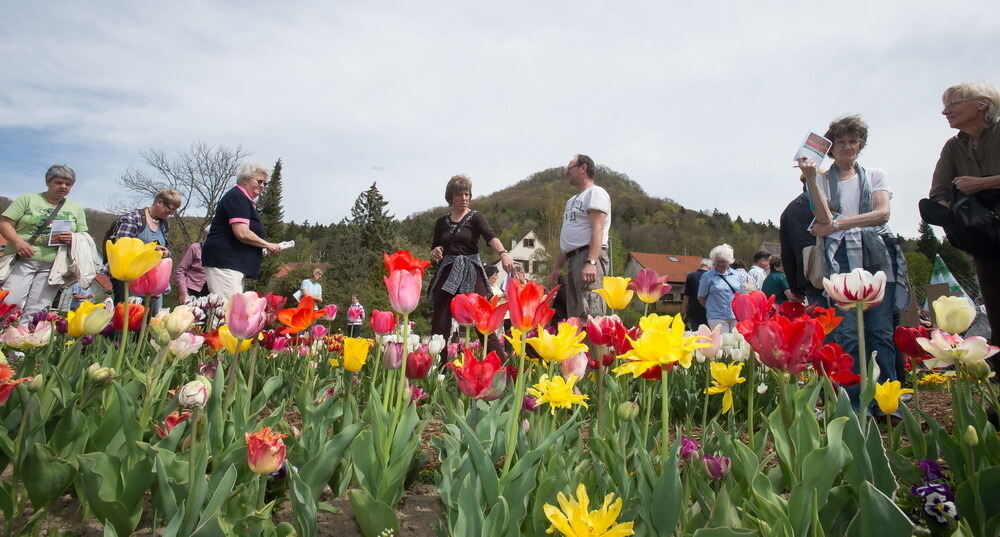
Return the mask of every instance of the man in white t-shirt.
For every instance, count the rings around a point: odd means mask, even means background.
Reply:
[[[568,317],[580,317],[605,315],[606,303],[593,289],[600,288],[609,268],[608,239],[611,220],[611,200],[606,190],[595,184],[595,162],[588,156],[580,154],[573,158],[567,166],[565,174],[569,183],[577,189],[578,193],[567,201],[563,217],[563,224],[560,235],[560,250],[556,256],[550,278],[551,285],[555,285],[563,266],[567,265],[565,292]]]
[[[747,283],[753,286],[753,290],[761,290],[764,282],[768,274],[769,266],[769,260],[771,256],[769,252],[761,250],[755,253],[753,259],[753,266],[749,269],[748,274],[749,278]]]

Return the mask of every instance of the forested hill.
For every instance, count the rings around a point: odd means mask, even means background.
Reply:
[[[706,255],[713,246],[726,241],[735,247],[738,258],[749,260],[762,241],[778,241],[778,230],[773,224],[741,220],[740,216],[734,220],[726,213],[715,212],[709,213],[686,209],[669,199],[660,199],[648,196],[639,184],[624,174],[599,166],[595,182],[608,190],[612,200],[612,236],[620,252],[637,251],[695,255]],[[563,176],[564,169],[560,167],[540,171],[509,187],[481,197],[474,191],[473,208],[485,214],[506,245],[530,230],[535,230],[544,245],[557,243],[565,201],[576,193]],[[415,244],[429,243],[434,221],[447,210],[442,206],[409,216],[402,222],[401,231]]]

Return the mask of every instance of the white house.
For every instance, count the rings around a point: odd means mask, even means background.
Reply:
[[[537,279],[547,275],[541,274],[536,274],[540,260],[544,255],[546,250],[544,246],[537,238],[533,230],[530,231],[519,240],[513,240],[511,245],[508,250],[515,262],[521,264],[524,270],[526,278],[530,280]],[[499,259],[495,264],[499,270],[503,270]]]

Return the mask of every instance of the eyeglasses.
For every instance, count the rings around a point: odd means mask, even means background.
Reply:
[[[267,180],[261,179],[255,179],[254,181],[258,184],[262,186],[267,186],[268,182]]]
[[[978,100],[978,97],[974,97],[972,98],[968,98],[954,99],[949,101],[944,104],[944,109],[949,109],[955,106],[964,102]]]

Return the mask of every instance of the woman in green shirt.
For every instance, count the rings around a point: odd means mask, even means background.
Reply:
[[[795,300],[795,297],[789,287],[788,281],[783,269],[781,257],[777,255],[774,255],[769,258],[770,272],[765,279],[761,289],[764,294],[769,296],[774,294],[775,298],[775,304],[780,304],[788,300]]]
[[[17,255],[8,278],[2,285],[9,292],[4,302],[22,307],[25,318],[50,307],[59,287],[48,284],[48,279],[58,246],[72,244],[73,232],[87,232],[88,228],[83,207],[76,203],[66,199],[76,181],[76,174],[70,167],[63,165],[52,165],[45,174],[47,190],[41,193],[20,194],[0,216],[0,233],[8,242],[7,248],[15,251]],[[50,219],[50,215],[58,206],[58,213]]]

